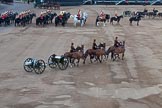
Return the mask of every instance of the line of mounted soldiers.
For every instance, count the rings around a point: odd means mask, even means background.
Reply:
[[[19,13],[15,12],[14,12],[11,10],[7,11],[6,11],[0,14],[0,27],[2,25],[6,25],[4,26],[9,25],[14,22],[15,19],[17,14]]]
[[[24,26],[27,24],[33,23],[32,22],[33,17],[37,17],[35,16],[37,15],[29,10],[24,11],[18,14],[17,12],[13,12],[12,10],[8,11],[7,11],[1,14],[0,17],[0,25],[6,25],[4,26],[9,25],[11,25],[9,24],[15,23],[15,26],[21,25]]]
[[[18,14],[17,12],[13,12],[12,10],[8,11],[7,11],[1,14],[0,15],[0,25],[10,25],[11,23],[15,23],[15,26],[26,26],[24,25],[32,23],[33,16],[34,17],[36,17],[36,14],[30,10],[27,10],[22,12]],[[62,24],[63,27],[67,22],[67,21],[70,17],[71,14],[69,12],[61,11],[60,10],[60,15],[59,13],[58,17],[56,13],[51,11],[52,10],[44,10],[46,11],[42,11],[38,17],[36,19],[36,25],[43,25],[43,26],[48,24],[52,23],[52,22],[55,16],[55,25],[57,26],[58,24]]]
[[[46,25],[50,23],[52,23],[52,22],[55,17],[55,26],[58,26],[56,25],[61,24],[62,26],[66,26],[64,25],[66,24],[68,19],[69,19],[71,14],[68,12],[64,11],[60,11],[59,15],[56,15],[58,14],[54,12],[54,13],[50,10],[46,10],[48,11],[42,11],[39,17],[36,18],[36,25],[42,25],[42,26]]]
[[[142,11],[144,12],[137,11],[136,13],[134,12],[133,11],[133,15],[138,14],[145,16],[148,16],[149,18],[152,17],[153,17],[153,18],[157,16],[158,17],[162,17],[162,12],[160,12],[154,8],[153,9],[153,10],[149,12],[146,8]]]
[[[122,54],[122,59],[124,58],[125,46],[125,41],[120,42],[118,41],[118,37],[116,37],[114,41],[114,45],[109,47],[106,51],[106,43],[100,43],[98,46],[96,43],[96,39],[94,39],[93,44],[91,49],[87,49],[84,54],[84,45],[78,46],[76,48],[74,47],[74,43],[71,43],[71,47],[70,52],[67,52],[63,55],[66,57],[70,59],[70,63],[73,65],[77,65],[78,66],[81,58],[82,60],[83,58],[83,64],[85,64],[86,59],[89,55],[90,58],[91,64],[93,60],[97,61],[102,62],[104,56],[106,60],[107,58],[108,60],[109,53],[111,53],[111,58],[112,60],[116,60],[117,58],[120,59],[119,54]],[[76,63],[78,64],[75,64],[75,60],[77,60]]]

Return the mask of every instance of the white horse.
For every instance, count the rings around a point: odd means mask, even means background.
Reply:
[[[72,16],[74,23],[75,28],[78,22],[79,23],[80,23],[81,28],[85,23],[88,17],[88,14],[85,12],[84,11],[81,15],[80,21],[79,19],[78,21],[78,16],[76,15],[71,15],[71,18]]]

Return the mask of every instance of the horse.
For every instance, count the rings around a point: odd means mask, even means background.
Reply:
[[[59,16],[56,16],[55,21],[55,26],[57,26],[59,24],[63,25],[61,26],[65,26],[65,25],[70,17],[72,15],[68,12],[69,13],[64,12],[63,16],[60,20]]]
[[[150,18],[151,17],[155,18],[156,15],[157,17],[158,10],[154,10],[153,12],[148,12],[146,15]]]
[[[79,66],[80,59],[83,59],[83,61],[85,57],[84,56],[84,45],[81,45],[81,48],[79,45],[74,52],[67,52],[63,55],[68,58],[69,58],[71,65],[74,65],[75,67],[76,63],[75,65],[75,60],[77,60],[76,64],[77,63],[77,66]],[[84,62],[83,63],[84,65]]]
[[[159,18],[162,17],[162,12],[159,12],[157,15]]]
[[[117,59],[116,58],[120,59],[119,54],[122,54],[122,61],[124,59],[125,47],[125,41],[121,42],[120,46],[116,47],[114,46],[110,46],[106,52],[107,58],[108,58],[110,52],[111,54],[111,58],[113,61]]]
[[[72,15],[69,17],[73,18],[74,25],[76,28],[77,23],[80,23],[81,28],[85,23],[88,17],[88,14],[85,12],[83,12],[80,19],[79,20],[77,15]]]
[[[137,27],[139,24],[139,22],[143,16],[139,14],[139,15],[134,16],[129,18],[130,24],[131,26],[132,24],[133,21],[137,21]]]
[[[113,21],[117,21],[118,25],[119,23],[121,18],[123,18],[123,15],[122,15],[115,17],[111,17],[110,20],[110,24],[113,24]]]
[[[87,49],[85,53],[85,57],[84,62],[84,64],[86,59],[89,55],[90,59],[91,64],[92,63],[92,59],[95,58],[97,62],[98,61],[101,63],[103,59],[103,54],[105,57],[106,53],[105,48],[106,47],[106,43],[100,44],[102,43],[100,43],[97,48],[98,49]],[[100,58],[101,56],[101,60]]]
[[[98,16],[97,15],[96,22],[96,26],[99,26],[99,23],[103,23],[103,26],[105,26],[105,23],[108,22],[109,22],[110,16],[109,14],[104,14],[106,15],[102,18],[101,18]]]

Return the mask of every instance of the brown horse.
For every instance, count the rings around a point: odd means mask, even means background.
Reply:
[[[80,59],[83,59],[84,61],[84,45],[81,45],[81,47],[79,46],[77,47],[75,52],[67,52],[63,55],[69,58],[71,65],[75,65],[74,66],[76,65],[75,62],[76,58],[78,60],[77,63],[77,66],[79,66]],[[83,61],[83,63],[84,63],[84,62]]]
[[[95,58],[97,62],[98,61],[101,63],[103,59],[103,54],[105,57],[106,53],[105,50],[106,44],[105,43],[103,44],[100,43],[100,44],[97,49],[88,49],[85,53],[85,55],[84,64],[86,59],[89,55],[90,59],[90,60],[92,64],[92,59]],[[101,60],[100,58],[101,56]]]
[[[109,47],[107,51],[106,50],[107,59],[109,55],[110,52],[111,54],[111,59],[113,59],[113,61],[117,59],[116,58],[120,59],[119,54],[122,54],[122,61],[124,59],[125,47],[125,41],[123,41],[121,45],[118,47],[113,46]]]

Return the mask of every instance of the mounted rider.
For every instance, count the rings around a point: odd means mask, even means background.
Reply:
[[[98,47],[96,43],[96,39],[94,39],[92,47],[92,49],[96,50]]]
[[[3,19],[5,19],[8,15],[6,12],[2,14],[1,17]]]
[[[82,13],[80,9],[79,8],[77,15],[78,20],[80,20],[82,16]]]
[[[65,11],[60,11],[59,18],[61,20],[62,20],[64,12]]]
[[[101,9],[101,11],[99,15],[100,20],[101,19],[105,19],[105,14]]]
[[[118,14],[116,10],[115,13],[115,18],[118,18]]]
[[[121,45],[119,41],[118,42],[118,37],[115,37],[114,43],[114,47],[119,47]]]
[[[40,13],[40,18],[42,21],[44,17],[46,13],[47,12],[43,11]]]
[[[156,11],[154,7],[153,10],[154,13]]]
[[[74,43],[71,43],[71,47],[70,52],[75,52],[76,50],[74,46]]]

